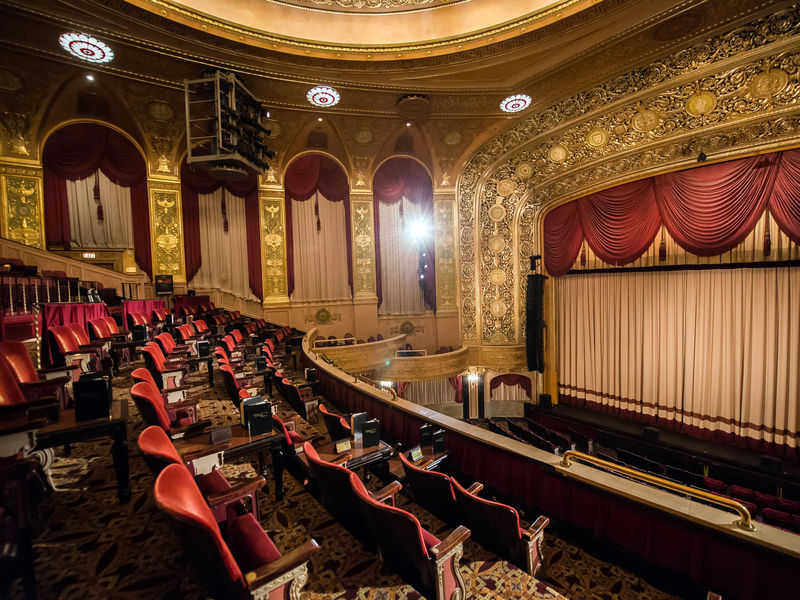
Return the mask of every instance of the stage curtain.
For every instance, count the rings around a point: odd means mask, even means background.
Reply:
[[[686,251],[699,256],[717,256],[734,248],[749,236],[767,208],[781,230],[796,243],[800,241],[800,150],[789,151],[745,158],[657,176],[596,193],[556,208],[544,218],[544,244],[545,264],[549,273],[555,276],[563,275],[572,267],[584,239],[595,255],[607,263],[620,266],[634,261],[647,251],[662,224],[673,241]],[[769,243],[765,242],[765,254],[769,254]]]
[[[519,374],[514,374],[513,373],[496,376],[490,381],[490,397],[494,397],[494,390],[502,385],[508,387],[517,387],[522,390],[527,397],[531,399],[531,381],[530,377]],[[507,392],[498,399],[510,399],[503,396],[508,396]]]
[[[379,307],[383,305],[387,277],[382,273],[387,269],[394,278],[397,274],[386,266],[385,253],[394,251],[398,247],[394,242],[402,241],[408,247],[408,237],[404,229],[406,201],[418,207],[416,216],[425,219],[430,225],[431,234],[416,248],[417,257],[413,261],[415,276],[402,278],[397,285],[404,286],[417,285],[421,288],[425,307],[435,311],[436,304],[435,289],[435,266],[433,222],[433,186],[430,176],[421,164],[411,158],[392,158],[379,167],[373,179],[374,227],[376,242],[376,291]],[[381,208],[398,204],[398,213],[386,211],[387,218],[393,218],[393,224],[389,226],[381,221]],[[384,236],[392,236],[393,242],[387,246],[383,242]],[[394,261],[412,259],[395,257]]]
[[[288,294],[298,300],[325,300],[352,298],[353,273],[349,185],[346,174],[338,163],[329,157],[321,154],[307,154],[293,161],[287,170],[284,178],[287,233],[287,280]],[[340,275],[343,271],[345,275],[345,284],[349,289],[349,293],[341,289]],[[297,278],[303,278],[302,290],[296,290]],[[329,252],[331,248],[341,249],[341,253],[333,254]]]
[[[132,229],[131,194],[130,189],[111,182],[103,172],[99,171],[84,179],[66,182],[69,209],[70,243],[81,248],[117,248],[134,249],[134,244]],[[104,220],[98,219],[98,206],[95,200],[94,191],[96,181],[99,187],[99,193],[103,209]]]
[[[49,137],[43,151],[45,228],[48,245],[70,248],[70,231],[67,186],[65,182],[85,179],[99,170],[114,184],[131,188],[131,210],[133,222],[133,235],[136,263],[152,280],[152,261],[150,243],[150,225],[147,201],[147,176],[145,162],[137,148],[121,134],[99,124],[82,123],[70,125],[58,130]]]
[[[381,267],[378,280],[381,284],[383,298],[378,307],[379,314],[404,315],[425,313],[425,301],[423,289],[419,282],[419,262],[420,256],[418,246],[410,241],[410,234],[407,228],[409,223],[418,218],[421,213],[420,207],[405,198],[394,204],[376,204],[376,213],[382,226],[382,232],[379,243],[381,259]]]
[[[800,423],[800,348],[797,343],[800,335],[800,267],[710,269],[660,272],[574,274],[557,280],[558,306],[558,355],[559,389],[562,400],[698,436],[732,442],[755,439],[761,450],[796,448]]]
[[[405,399],[423,406],[429,406],[441,404],[452,404],[453,400],[452,389],[447,379],[435,379],[426,381],[410,382],[405,392]]]
[[[407,389],[409,385],[409,382],[398,381],[396,384],[396,392],[398,396],[405,399],[405,394]]]
[[[187,282],[192,281],[201,267],[202,259],[205,254],[201,247],[201,219],[199,195],[209,195],[221,189],[228,191],[231,196],[244,200],[244,208],[247,216],[245,229],[242,233],[246,240],[247,258],[242,264],[248,264],[248,286],[257,299],[263,299],[263,285],[261,269],[261,259],[258,205],[258,181],[255,173],[250,172],[245,179],[234,181],[224,181],[213,179],[199,166],[189,164],[184,160],[181,166],[181,185],[182,211]]]
[[[462,403],[463,399],[463,380],[461,375],[456,375],[448,378],[449,383],[455,392],[455,402]]]
[[[211,193],[199,195],[201,257],[201,265],[193,281],[194,288],[204,289],[218,289],[249,300],[255,300],[255,296],[251,293],[248,272],[242,267],[248,263],[245,199],[234,195],[227,190],[220,188]],[[223,199],[229,230],[225,231],[224,221],[222,211]]]

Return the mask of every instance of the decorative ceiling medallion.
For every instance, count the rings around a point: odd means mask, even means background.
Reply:
[[[551,161],[557,163],[563,162],[568,156],[568,150],[565,146],[561,144],[557,144],[552,147],[548,153],[548,156]]]
[[[496,286],[501,286],[505,282],[507,277],[505,269],[495,268],[490,271],[489,275],[489,279],[492,284]]]
[[[500,204],[495,204],[489,208],[488,213],[489,217],[492,221],[499,222],[503,221],[506,215],[506,209]]]
[[[631,122],[633,129],[641,133],[647,133],[656,128],[659,122],[659,117],[654,111],[646,109],[638,112],[633,118]]]
[[[499,235],[495,235],[490,237],[488,242],[488,246],[491,251],[495,253],[499,253],[503,251],[506,245],[505,241],[503,237]]]
[[[452,131],[446,135],[444,140],[446,145],[456,145],[461,142],[462,136],[460,132],[456,131]]]
[[[174,115],[174,109],[167,103],[160,101],[154,101],[147,105],[148,114],[154,119],[160,121],[168,121],[172,119]]]
[[[757,74],[751,78],[749,85],[749,89],[752,96],[756,98],[768,98],[782,91],[787,85],[789,78],[788,74],[784,71],[780,69],[770,69],[770,70]]]
[[[316,106],[325,107],[335,106],[340,100],[340,94],[333,88],[326,86],[316,86],[307,91],[307,98],[310,103]]]
[[[587,145],[593,148],[601,148],[607,144],[609,137],[607,131],[601,128],[596,128],[589,132],[586,138]]]
[[[533,173],[533,165],[529,162],[521,162],[516,169],[516,175],[522,179],[528,179]]]
[[[499,318],[505,315],[508,308],[506,303],[502,300],[498,300],[491,301],[490,308],[491,313],[494,317]]]
[[[499,196],[507,197],[513,194],[516,189],[516,184],[513,180],[509,179],[504,179],[499,181],[497,185],[497,192]]]
[[[513,95],[506,98],[500,103],[500,108],[503,112],[512,113],[520,112],[530,106],[532,100],[530,96],[523,94],[516,94],[518,95]]]
[[[362,145],[369,144],[373,138],[373,134],[371,130],[364,128],[357,131],[354,137],[356,142]]]
[[[114,59],[114,53],[108,45],[87,34],[74,32],[60,34],[59,39],[60,44],[65,51],[75,57],[85,61],[97,64],[108,63]]]
[[[686,101],[685,108],[688,113],[694,116],[699,116],[704,115],[712,111],[716,105],[717,101],[716,97],[711,91],[700,91],[691,95]]]
[[[20,90],[23,86],[22,79],[14,73],[5,69],[0,69],[0,91],[12,92]]]

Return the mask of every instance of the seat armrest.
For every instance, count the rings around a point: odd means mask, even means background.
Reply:
[[[352,454],[349,454],[349,453],[342,456],[337,457],[330,461],[332,464],[341,465],[339,464],[345,463],[352,459]]]
[[[86,351],[93,351],[100,350],[104,344],[102,343],[91,343],[93,344],[89,344],[79,345],[79,350]]]
[[[471,485],[466,491],[472,495],[476,495],[483,489],[484,485],[480,482],[476,482]]]
[[[309,560],[313,554],[321,549],[314,539],[310,539],[300,546],[276,560],[245,574],[245,579],[250,590],[255,590],[274,579],[278,576],[291,571]]]
[[[21,390],[41,388],[56,385],[64,385],[70,381],[69,377],[63,376],[65,377],[60,377],[46,380],[42,380],[34,382],[25,382],[17,384]]]
[[[174,410],[184,408],[192,407],[196,407],[198,401],[190,399],[176,402],[169,403],[165,403],[165,409],[170,410]]]
[[[218,492],[207,495],[206,499],[210,507],[214,507],[232,502],[261,489],[266,485],[266,480],[260,476],[255,478],[245,479],[234,482],[228,490]]]
[[[203,434],[205,428],[210,426],[212,424],[210,420],[203,420],[186,426],[176,427],[171,427],[169,432],[171,439],[188,438]]]
[[[539,537],[543,534],[545,528],[549,523],[549,518],[543,516],[539,516],[536,520],[528,529],[523,531],[523,535],[525,538],[533,540]]]
[[[431,549],[431,551],[437,558],[441,555],[444,555],[457,546],[463,543],[470,535],[470,530],[461,524],[457,529],[456,529],[445,539]]]
[[[375,493],[370,493],[370,495],[376,502],[384,502],[390,499],[393,505],[395,496],[402,488],[402,484],[398,481],[393,481]]]
[[[225,451],[232,445],[230,440],[222,442],[219,442],[201,449],[184,453],[180,456],[184,462],[190,462],[196,459]]]
[[[61,372],[67,373],[71,373],[74,369],[74,367],[69,367],[66,366],[62,367],[57,367],[45,368],[37,369],[36,371],[39,376]]]

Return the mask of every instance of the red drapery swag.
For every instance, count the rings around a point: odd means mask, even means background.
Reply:
[[[584,239],[601,260],[614,265],[625,265],[638,259],[652,243],[662,224],[675,241],[687,251],[702,256],[718,255],[735,247],[749,235],[766,209],[784,232],[795,244],[800,244],[800,149],[775,153],[745,158],[644,179],[599,192],[555,208],[545,217],[544,230],[545,265],[550,275],[561,276],[569,270],[577,257]]]
[[[71,124],[58,130],[48,138],[43,151],[45,232],[47,245],[70,249],[70,224],[66,180],[82,180],[100,170],[115,184],[130,188],[135,259],[140,268],[152,279],[152,263],[150,239],[150,223],[147,190],[147,175],[145,161],[136,147],[120,133],[102,125],[92,123]]]
[[[463,380],[461,375],[456,375],[448,378],[449,383],[453,388],[455,392],[455,402],[462,403],[463,395]]]
[[[379,307],[382,302],[380,239],[379,203],[394,204],[405,198],[412,203],[421,205],[424,215],[430,222],[431,231],[433,231],[433,185],[429,174],[421,164],[410,158],[399,157],[388,160],[376,172],[373,181],[373,208],[375,239],[376,269],[376,292]],[[432,234],[425,242],[422,250],[426,255],[422,265],[422,273],[424,277],[420,282],[426,307],[431,310],[436,310],[434,237]]]
[[[337,162],[327,156],[319,154],[307,154],[293,161],[285,173],[284,184],[286,195],[285,207],[286,213],[287,292],[291,296],[295,285],[292,218],[292,201],[307,202],[317,191],[330,202],[344,202],[345,224],[346,229],[348,282],[352,293],[353,281],[350,203],[349,198],[349,185],[346,174]]]
[[[397,382],[396,383],[396,392],[398,396],[399,397],[404,398],[404,395],[409,385],[409,382],[399,381]]]
[[[187,283],[193,279],[201,265],[199,209],[199,195],[212,193],[222,187],[235,196],[245,198],[246,236],[249,287],[257,298],[263,299],[263,285],[261,267],[258,196],[258,185],[256,173],[252,173],[245,179],[238,181],[222,181],[213,179],[199,167],[187,164],[184,158],[181,168],[181,187],[184,236],[184,247]]]
[[[491,397],[493,390],[498,387],[501,383],[508,386],[518,385],[522,387],[528,397],[531,398],[531,379],[526,376],[512,373],[494,377],[490,383],[490,397]]]

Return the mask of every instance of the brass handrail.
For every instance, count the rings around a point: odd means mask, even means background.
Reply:
[[[721,496],[697,489],[623,466],[574,450],[564,452],[561,465],[566,468],[571,467],[570,458],[582,461],[662,488],[704,500],[736,511],[741,518],[733,523],[743,530],[752,531],[756,529],[749,512],[745,506],[734,499]]]

